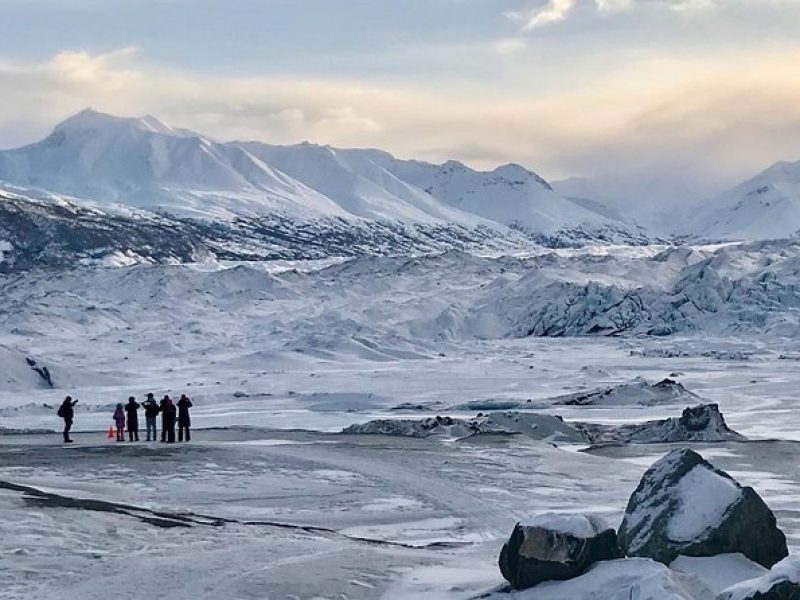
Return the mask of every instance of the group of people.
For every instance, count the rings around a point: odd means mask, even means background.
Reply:
[[[178,429],[178,442],[191,441],[191,423],[190,410],[192,403],[186,394],[182,395],[176,404],[167,394],[157,403],[153,393],[148,393],[145,401],[140,405],[134,397],[130,397],[127,404],[118,403],[113,414],[114,425],[109,435],[113,437],[113,430],[116,429],[116,441],[125,441],[125,432],[127,428],[129,442],[139,441],[139,410],[143,408],[146,424],[146,441],[158,441],[157,417],[161,413],[161,442],[176,443],[176,424]],[[58,416],[64,420],[64,443],[73,443],[70,434],[74,418],[74,407],[78,401],[67,396],[58,410]]]

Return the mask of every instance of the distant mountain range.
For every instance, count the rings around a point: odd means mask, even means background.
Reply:
[[[538,244],[563,247],[589,244],[645,244],[663,240],[664,231],[694,240],[736,240],[784,237],[800,230],[800,163],[781,163],[709,202],[679,223],[672,214],[668,225],[657,229],[661,240],[628,217],[629,212],[603,203],[602,193],[594,194],[590,180],[566,182],[555,188],[534,172],[512,163],[484,173],[453,160],[441,164],[399,159],[379,149],[341,149],[307,143],[283,147],[254,141],[218,142],[195,132],[172,127],[153,117],[121,118],[86,109],[56,126],[42,142],[0,152],[0,272],[35,266],[74,264],[77,261],[121,262],[321,257],[412,253],[457,249],[502,251]]]
[[[731,240],[761,240],[793,237],[800,233],[800,163],[779,162],[747,181],[712,199],[692,215],[679,232],[696,238]]]
[[[234,258],[271,257],[308,257],[378,253],[421,252],[454,248],[511,248],[537,243],[555,246],[571,246],[597,242],[642,244],[650,241],[643,230],[596,205],[563,198],[540,176],[518,165],[506,165],[489,172],[479,172],[453,160],[440,165],[400,160],[381,150],[343,149],[307,144],[277,146],[256,142],[218,142],[197,133],[171,127],[153,117],[123,118],[86,110],[60,123],[46,139],[24,147],[0,152],[0,182],[6,198],[0,205],[0,240],[16,249],[4,251],[6,271],[14,257],[18,264],[51,264],[56,256],[88,259],[123,254],[135,259],[163,260],[156,235],[150,246],[125,242],[124,229],[140,230],[167,223],[184,241],[185,250],[171,257],[179,261],[198,254]],[[128,223],[114,236],[114,225],[99,226],[105,217],[109,223]],[[24,239],[19,232],[23,228],[30,232]],[[40,240],[35,249],[29,238]]]

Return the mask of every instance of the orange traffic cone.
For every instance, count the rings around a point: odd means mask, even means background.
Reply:
[[[109,427],[108,433],[107,435],[108,439],[112,439],[112,441],[115,437],[114,429],[112,425],[111,427]]]

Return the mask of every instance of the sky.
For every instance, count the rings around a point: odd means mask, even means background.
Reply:
[[[482,169],[508,162],[520,163],[551,180],[587,176],[601,192],[643,202],[676,202],[711,193],[748,178],[778,160],[800,160],[800,0],[0,0],[0,148],[13,147],[41,139],[62,119],[87,107],[124,116],[154,115],[171,124],[194,129],[221,140],[254,139],[280,144],[307,141],[346,147],[381,147],[401,157],[438,161],[457,159]]]

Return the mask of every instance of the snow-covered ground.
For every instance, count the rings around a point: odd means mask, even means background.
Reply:
[[[513,410],[562,416],[566,422],[623,424],[682,415],[687,399],[718,404],[730,427],[750,439],[691,446],[745,485],[752,485],[773,508],[794,552],[800,549],[800,475],[795,464],[800,418],[795,408],[800,341],[779,334],[795,330],[793,280],[796,248],[788,244],[741,248],[683,248],[656,254],[624,251],[542,254],[526,258],[477,258],[457,253],[413,259],[369,258],[342,263],[197,266],[143,266],[10,275],[0,280],[0,429],[59,429],[55,407],[67,393],[79,399],[74,447],[61,447],[58,434],[0,434],[0,508],[5,522],[0,544],[0,585],[4,598],[327,598],[471,598],[501,584],[497,555],[516,521],[547,512],[598,514],[616,527],[644,470],[676,444],[641,444],[595,448],[503,435],[408,437],[340,434],[343,427],[376,419],[476,416],[478,412]],[[682,316],[692,326],[666,337],[643,336],[635,326],[620,337],[521,337],[517,324],[544,288],[556,307],[557,292],[575,285],[646,289],[650,295],[686,292],[696,307]],[[115,403],[150,392],[191,395],[196,438],[188,445],[113,443],[105,438]],[[641,404],[629,401],[630,384],[618,403],[562,404],[565,397],[645,379],[654,384],[669,376],[688,391]],[[758,309],[763,317],[732,328],[733,316]],[[27,362],[49,368],[56,389],[50,389]],[[603,294],[588,297],[585,306],[600,311]]]

